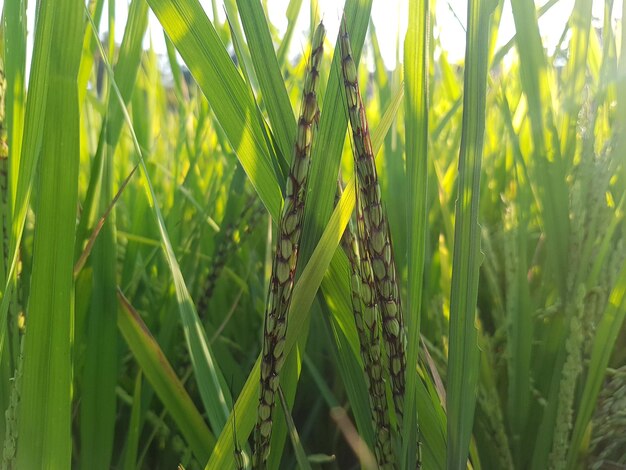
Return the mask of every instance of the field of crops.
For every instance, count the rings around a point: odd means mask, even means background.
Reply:
[[[0,408],[2,469],[377,469],[626,469],[626,219],[626,38],[619,18],[626,5],[604,0],[602,17],[592,19],[593,0],[576,0],[555,48],[545,48],[537,20],[562,0],[536,5],[530,0],[470,0],[461,20],[467,29],[464,60],[450,62],[440,39],[445,30],[430,0],[401,1],[409,28],[397,36],[403,47],[394,70],[387,70],[378,37],[395,33],[372,21],[372,3],[384,0],[346,0],[338,31],[327,32],[316,1],[289,0],[283,30],[269,21],[269,0],[209,1],[206,13],[198,0],[130,0],[122,35],[116,36],[116,1],[38,0],[34,9],[24,0],[4,0],[0,33],[0,244]],[[165,39],[166,55],[143,47],[151,11]],[[509,43],[501,40],[501,18],[510,8],[516,31]],[[299,45],[298,18],[307,17],[306,41]]]

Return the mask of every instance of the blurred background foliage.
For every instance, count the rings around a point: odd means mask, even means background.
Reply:
[[[248,437],[255,421],[262,325],[276,226],[291,155],[309,45],[291,55],[297,20],[307,14],[313,27],[321,17],[317,2],[289,1],[284,35],[267,20],[268,2],[227,0],[208,4],[209,20],[198,0],[131,0],[122,37],[115,37],[115,2],[67,0],[36,2],[32,48],[27,52],[25,0],[10,0],[3,5],[0,174],[2,241],[0,404],[7,416],[0,423],[5,468],[235,468],[234,448],[249,454]],[[537,19],[560,1],[535,6],[530,0],[511,0],[515,34],[507,44],[498,41],[504,1],[472,0],[467,18],[468,46],[464,60],[451,62],[435,31],[444,31],[433,2],[411,0],[407,6],[409,42],[404,44],[404,60],[389,71],[380,50],[379,37],[393,33],[371,23],[372,0],[347,0],[345,11],[374,145],[407,317],[411,317],[420,361],[408,370],[422,438],[424,468],[461,468],[467,465],[477,469],[618,468],[625,467],[626,336],[624,326],[626,279],[624,204],[626,185],[626,37],[613,0],[603,2],[602,18],[592,21],[592,0],[576,0],[555,48],[544,48]],[[349,268],[338,242],[355,205],[349,190],[335,206],[337,175],[347,183],[354,172],[333,33],[327,36],[320,83],[321,116],[314,149],[297,280],[290,315],[286,364],[280,381],[286,398],[276,417],[269,467],[295,468],[303,451],[314,468],[356,468],[364,462],[354,442],[372,445],[369,406],[350,303]],[[459,201],[459,162],[472,148],[478,151],[474,162],[476,213]],[[455,250],[455,223],[462,214],[477,223],[475,259]],[[143,47],[150,10],[164,29],[166,55]],[[477,269],[476,305],[469,294],[466,318],[454,311]],[[466,348],[452,353],[451,327],[460,330]],[[460,371],[470,388],[451,386],[450,370]],[[410,211],[424,214],[418,237]],[[414,91],[421,90],[427,107],[419,108]],[[446,441],[468,443],[450,451]],[[485,73],[486,88],[472,80]],[[462,414],[446,414],[448,403]]]

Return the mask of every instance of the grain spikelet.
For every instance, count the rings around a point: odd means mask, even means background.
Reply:
[[[285,359],[284,354],[285,339],[287,327],[287,314],[290,304],[298,256],[298,250],[302,225],[314,127],[319,114],[316,91],[319,75],[319,66],[323,55],[324,25],[320,23],[313,36],[311,56],[304,86],[301,114],[298,123],[294,157],[287,182],[284,205],[279,223],[276,251],[274,259],[265,316],[261,365],[260,388],[257,422],[255,429],[255,447],[253,459],[253,467],[259,469],[264,467],[269,454],[272,429],[272,417],[279,380],[279,374]]]
[[[197,310],[200,318],[204,318],[217,281],[225,266],[228,256],[234,251],[236,246],[244,241],[244,238],[250,234],[258,223],[265,212],[263,206],[257,203],[257,197],[250,197],[242,211],[240,218],[243,222],[239,229],[239,233],[237,233],[237,225],[234,223],[229,223],[224,230],[223,234],[218,243],[213,260],[204,282],[201,296],[197,303]]]
[[[398,283],[396,277],[396,268],[393,256],[388,221],[381,200],[381,191],[377,176],[374,157],[365,112],[358,85],[356,66],[352,57],[346,26],[342,23],[340,31],[340,44],[342,59],[342,70],[346,93],[347,104],[353,137],[355,168],[357,176],[357,197],[363,214],[364,228],[364,243],[370,259],[377,296],[382,318],[383,339],[388,358],[388,366],[391,378],[393,395],[398,425],[402,422],[405,385],[406,355],[406,334],[404,326]]]
[[[567,357],[563,366],[560,384],[556,424],[553,436],[554,441],[550,455],[550,468],[556,470],[565,469],[566,467],[569,438],[573,425],[573,413],[574,395],[576,388],[576,382],[582,371],[583,366],[581,352],[583,341],[583,335],[581,323],[585,313],[585,287],[581,285],[577,288],[576,297],[571,303],[571,317],[569,329],[569,336],[566,342],[566,351]]]
[[[354,317],[359,339],[361,357],[364,365],[365,377],[368,388],[373,427],[375,432],[375,452],[379,468],[394,468],[395,456],[393,452],[390,425],[383,373],[382,354],[380,341],[378,304],[374,284],[370,261],[367,255],[367,251],[360,247],[355,236],[351,220],[342,238],[342,244],[349,261],[351,269],[351,297]],[[357,211],[357,222],[361,228],[358,232],[363,233],[363,220],[361,211]]]

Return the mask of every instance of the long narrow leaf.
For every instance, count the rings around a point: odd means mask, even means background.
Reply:
[[[252,60],[259,83],[263,101],[267,109],[271,125],[281,151],[286,160],[290,163],[292,156],[292,151],[296,136],[296,122],[273,46],[269,29],[263,8],[259,0],[238,0],[237,4],[250,51]]]
[[[427,160],[428,128],[428,80],[429,58],[429,0],[423,0],[409,3],[409,24],[404,47],[405,89],[405,114],[407,177],[408,254],[408,300],[405,315],[408,343],[405,418],[403,425],[403,444],[402,459],[405,468],[413,468],[419,452],[417,444],[420,437],[416,434],[418,419],[416,412],[417,386],[418,377],[414,370],[417,364],[420,333],[420,314],[422,306],[422,298],[426,232],[428,171]]]
[[[160,243],[173,278],[177,302],[188,348],[203,402],[212,426],[216,432],[222,429],[231,407],[231,399],[226,387],[226,382],[210,348],[203,325],[199,319],[185,282],[169,238],[160,207],[157,203],[154,188],[150,179],[142,152],[131,124],[130,118],[124,105],[120,91],[115,82],[113,72],[106,61],[107,71],[112,79],[115,94],[120,103],[122,113],[126,122],[130,127],[134,146],[138,155],[144,189],[159,231]],[[106,58],[103,50],[101,49],[102,56]],[[95,30],[92,20],[90,26]]]
[[[73,255],[75,231],[75,212],[78,191],[79,135],[79,110],[77,80],[84,28],[83,7],[79,0],[65,0],[60,2],[41,2],[37,33],[41,40],[50,41],[50,65],[46,82],[49,86],[39,90],[33,87],[33,92],[43,91],[45,96],[29,95],[29,100],[47,100],[42,136],[47,144],[40,162],[37,186],[36,225],[27,333],[24,339],[22,391],[19,413],[19,441],[16,467],[21,468],[71,468],[72,440],[71,442],[74,301],[73,294]],[[37,159],[25,152],[22,161],[29,159],[34,163]]]
[[[454,250],[450,299],[450,346],[448,360],[448,387],[447,391],[448,431],[447,468],[460,470],[466,468],[467,459],[474,414],[479,367],[479,356],[475,323],[475,318],[480,262],[480,227],[478,223],[478,212],[480,181],[480,174],[485,126],[485,108],[489,42],[489,5],[487,0],[470,0],[468,8],[468,23],[465,67],[463,124],[459,159],[458,192],[455,214]]]
[[[82,384],[81,417],[81,462],[84,467],[108,469],[111,461],[114,435],[116,401],[115,390],[118,372],[117,330],[116,325],[116,261],[117,255],[114,206],[109,206],[109,200],[115,203],[114,188],[114,155],[117,140],[124,122],[118,99],[113,99],[110,103],[109,118],[105,120],[106,132],[102,136],[107,142],[103,166],[100,197],[99,212],[108,215],[95,242],[92,262],[93,274],[92,305],[87,322],[86,345],[87,349]],[[130,98],[141,57],[143,37],[148,24],[148,7],[144,0],[134,0],[129,11],[129,19],[122,43],[116,74],[126,78],[120,85],[126,101]]]
[[[248,176],[271,214],[277,218],[281,204],[281,192],[274,176],[274,166],[256,115],[256,105],[252,96],[242,77],[237,70],[200,4],[197,0],[147,0],[152,9],[194,76],[216,115]]]
[[[165,356],[136,311],[122,294],[118,292],[118,298],[122,308],[118,311],[117,324],[128,345],[146,377],[185,437],[197,458],[201,460],[207,459],[211,449],[215,444],[215,439],[207,427],[201,415],[196,408]]]
[[[582,396],[572,435],[568,456],[568,468],[575,468],[579,449],[592,416],[612,352],[626,316],[626,306],[624,302],[626,294],[626,264],[621,271],[614,287],[610,294],[607,305],[596,331],[591,358],[588,368],[589,372],[585,382]]]

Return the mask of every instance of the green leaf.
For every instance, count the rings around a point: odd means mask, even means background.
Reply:
[[[91,75],[92,75],[94,62],[96,55],[97,46],[93,41],[93,35],[90,29],[86,27],[83,43],[83,50],[78,77],[79,103],[83,103],[87,94],[88,88],[87,84]],[[89,9],[91,16],[93,17],[96,24],[100,24],[104,4],[104,0],[96,0],[95,2],[91,2]]]
[[[432,385],[432,381],[427,378],[426,380],[418,380],[416,389],[417,401],[417,406],[423,442],[422,453],[422,464],[424,469],[444,469],[446,464],[446,416],[445,411],[440,402],[440,398]]]
[[[616,120],[615,125],[617,129],[626,129],[626,78],[626,52],[626,34],[621,33],[620,54],[617,70],[617,76],[620,77],[617,81],[616,86],[617,103],[615,116]],[[615,151],[617,155],[624,155],[626,152],[626,132],[619,132]],[[626,175],[626,165],[622,165],[622,180]],[[622,1],[622,9],[624,6],[624,1]]]
[[[114,69],[115,84],[124,100],[124,105],[128,105],[132,96],[143,53],[143,40],[148,24],[148,5],[146,0],[133,0],[130,6],[128,20],[119,51],[119,57]],[[119,100],[112,96],[109,100],[107,143],[114,149],[118,141],[120,133],[125,121]]]
[[[608,302],[596,331],[590,361],[588,367],[588,373],[585,383],[572,435],[568,456],[568,468],[575,468],[579,449],[596,406],[597,398],[601,388],[609,361],[626,316],[626,305],[624,301],[626,294],[626,264],[621,269],[615,285],[610,293]]]
[[[405,127],[406,137],[407,185],[408,251],[408,299],[405,315],[408,345],[407,358],[407,375],[405,405],[405,417],[402,430],[403,440],[402,458],[403,468],[414,468],[416,464],[415,460],[418,454],[417,442],[420,438],[416,432],[419,419],[416,412],[417,387],[418,377],[416,371],[420,338],[420,315],[422,307],[423,276],[424,272],[427,226],[428,148],[428,80],[429,58],[429,0],[422,0],[409,3],[409,23],[404,46]]]
[[[585,85],[587,74],[587,65],[592,13],[592,0],[576,0],[570,19],[571,37],[569,41],[568,52],[568,59],[563,79],[565,86],[563,101],[564,114],[561,126],[560,141],[562,146],[561,151],[564,157],[573,161],[576,155],[577,123],[584,96],[583,89]]]
[[[268,113],[270,123],[279,148],[286,160],[290,162],[292,158],[296,135],[296,123],[293,111],[276,56],[264,10],[259,0],[237,0],[239,13],[246,36],[253,64],[259,83],[262,99]]]
[[[3,185],[2,191],[4,195],[0,204],[0,213],[3,229],[2,245],[3,253],[10,253],[10,227],[16,190],[25,115],[25,94],[26,32],[26,1],[12,1],[5,4],[2,16],[2,58],[6,82],[2,84],[4,99],[4,117],[2,126],[7,148],[2,149],[5,158],[0,163]],[[13,303],[9,316],[7,334],[0,342],[0,362],[4,366],[0,378],[4,382],[4,389],[0,396],[0,405],[7,411],[11,393],[8,388],[16,388],[15,381],[11,381],[20,352],[20,338],[16,320],[18,313],[15,308],[17,304]],[[6,255],[0,259],[0,279],[9,281],[13,286],[17,281],[17,273],[13,272],[9,280],[8,276],[10,268]],[[2,356],[3,341],[7,341],[7,355]],[[0,436],[4,436],[5,424],[0,426]],[[0,289],[4,292],[4,285]],[[0,334],[4,334],[1,327]]]
[[[139,156],[142,180],[148,201],[158,228],[161,248],[164,252],[168,266],[173,278],[176,295],[176,299],[181,317],[184,333],[201,396],[212,426],[217,431],[221,430],[231,407],[231,399],[224,379],[206,338],[206,333],[198,317],[192,300],[190,296],[173,250],[161,211],[156,202],[156,195],[143,158],[143,154],[136,137],[127,111],[123,103],[123,99],[113,77],[114,73],[107,62],[105,52],[100,48],[103,59],[108,72],[112,79],[113,90],[121,105],[123,115],[130,129],[135,150]],[[95,33],[95,26],[90,18],[92,28]]]
[[[511,0],[515,25],[517,50],[520,58],[520,73],[521,83],[528,102],[528,111],[532,132],[532,140],[534,149],[535,171],[534,176],[538,183],[540,196],[538,200],[543,217],[547,242],[550,248],[546,250],[559,283],[560,294],[565,297],[565,277],[558,274],[567,272],[569,222],[568,213],[568,194],[566,185],[564,164],[561,160],[560,146],[554,122],[551,93],[545,54],[541,40],[533,0]]]
[[[5,3],[3,12],[4,64],[4,71],[7,83],[5,102],[6,113],[5,124],[7,131],[7,143],[10,154],[9,163],[10,167],[9,171],[10,205],[14,204],[16,195],[17,179],[22,143],[25,108],[25,95],[26,33],[26,1],[11,1]]]
[[[142,377],[142,373],[138,372],[135,382],[132,405],[129,427],[128,433],[126,439],[126,443],[123,460],[123,466],[124,470],[132,470],[137,468],[137,455],[141,426],[141,415]]]
[[[22,391],[18,419],[19,441],[16,466],[20,468],[70,468],[72,451],[71,429],[72,415],[72,361],[74,310],[73,279],[73,257],[80,139],[77,79],[84,30],[83,5],[79,0],[64,0],[56,2],[40,1],[37,20],[36,43],[49,42],[49,58],[34,57],[34,73],[29,103],[47,101],[40,109],[45,110],[45,116],[38,116],[36,121],[31,114],[37,107],[28,107],[26,119],[28,123],[36,123],[43,126],[42,133],[38,133],[46,145],[40,163],[37,185],[36,223],[27,332],[24,338]],[[34,143],[32,149],[28,143],[21,162],[35,164],[37,158],[28,151],[40,151]],[[40,67],[46,71],[45,84],[38,81],[43,80]],[[30,194],[30,185],[25,190]]]
[[[373,454],[374,442],[374,436],[369,401],[368,391],[360,358],[348,338],[337,316],[331,314],[327,305],[322,304],[322,309],[328,332],[333,346],[332,351],[347,394],[360,436]],[[357,337],[356,331],[351,331],[351,337]]]
[[[215,439],[207,427],[202,417],[155,340],[152,336],[136,311],[120,291],[118,297],[121,307],[118,311],[117,324],[126,342],[146,377],[182,433],[197,458],[202,461],[206,460],[215,444]]]
[[[311,467],[307,458],[306,453],[303,447],[293,419],[290,412],[289,406],[281,388],[279,385],[278,393],[281,405],[287,424],[289,431],[289,435],[294,451],[299,468],[305,470],[311,470]]]
[[[288,51],[296,24],[297,19],[302,5],[302,0],[290,0],[286,11],[286,15],[288,22],[287,28],[280,45],[277,54],[277,58],[280,65],[283,65],[287,56]]]
[[[251,182],[271,214],[274,218],[278,217],[282,201],[281,192],[274,174],[274,164],[266,145],[260,124],[256,117],[256,104],[247,85],[233,63],[213,26],[208,19],[198,0],[147,0],[153,11],[185,62],[202,90]]]
[[[504,250],[511,256],[505,256],[504,263],[507,275],[506,310],[509,349],[508,360],[508,416],[511,435],[511,451],[516,464],[521,467],[526,457],[525,445],[529,445],[526,432],[530,405],[532,345],[533,341],[532,304],[527,275],[529,266],[527,262],[529,217],[532,197],[532,190],[525,171],[519,172],[515,170],[515,179],[518,189],[517,203],[515,209],[516,220],[512,221],[510,229],[504,233]],[[518,135],[514,131],[512,117],[505,94],[501,106],[501,115],[509,133],[516,161],[519,167],[524,168],[525,166]]]
[[[82,380],[81,419],[81,465],[86,468],[109,469],[112,455],[116,416],[116,401],[115,391],[118,375],[118,358],[116,318],[116,278],[117,256],[115,220],[115,210],[113,206],[94,244],[92,261],[93,281],[91,308],[87,321],[85,363]],[[143,50],[142,42],[148,21],[148,7],[145,0],[133,0],[129,10],[129,18],[120,49],[120,53],[115,73],[125,101],[129,102]],[[102,138],[106,139],[99,204],[99,213],[106,214],[109,204],[114,198],[114,155],[117,142],[124,121],[118,100],[114,98],[109,104],[108,118],[104,123],[107,128]]]
[[[468,24],[464,84],[464,100],[461,145],[459,159],[458,192],[456,206],[452,282],[450,297],[450,327],[447,384],[448,438],[447,469],[465,469],[473,424],[479,368],[479,354],[475,321],[475,316],[481,258],[480,247],[480,227],[478,223],[480,176],[485,126],[486,87],[488,65],[490,9],[487,0],[469,0],[467,20]]]
[[[14,127],[12,134],[19,133],[21,137],[21,148],[17,151],[13,149],[12,154],[19,155],[19,169],[16,175],[16,162],[12,162],[11,179],[16,183],[12,199],[12,220],[8,270],[0,308],[0,354],[3,353],[6,334],[6,318],[12,296],[13,278],[18,262],[19,250],[37,166],[43,139],[50,76],[51,50],[55,14],[60,14],[61,8],[52,12],[45,1],[38,11],[33,49],[33,54],[29,79],[28,94],[22,130]],[[16,83],[9,83],[19,94],[20,88],[19,76],[15,76]],[[15,116],[13,126],[19,126],[19,117]],[[18,144],[19,137],[14,137],[13,147]],[[20,50],[19,40],[16,53]]]

